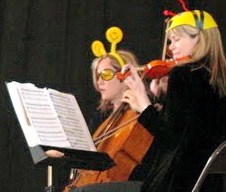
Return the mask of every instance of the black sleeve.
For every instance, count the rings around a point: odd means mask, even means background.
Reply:
[[[192,104],[191,97],[190,79],[189,72],[185,69],[179,67],[172,71],[169,75],[168,89],[165,104],[162,111],[157,111],[153,105],[147,107],[145,111],[141,114],[138,120],[141,124],[149,130],[155,137],[160,145],[168,148],[166,149],[174,148],[186,133],[186,125],[190,120],[191,116],[191,112],[190,108]]]

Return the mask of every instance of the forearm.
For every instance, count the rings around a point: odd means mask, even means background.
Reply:
[[[174,147],[177,143],[179,139],[178,137],[179,137],[174,131],[172,124],[172,122],[168,121],[163,113],[165,112],[161,111],[158,111],[158,109],[152,105],[149,105],[141,114],[138,120],[140,124],[142,124],[149,132],[153,134],[155,138],[162,147],[167,148]]]

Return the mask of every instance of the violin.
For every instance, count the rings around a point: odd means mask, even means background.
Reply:
[[[176,60],[171,61],[159,60],[154,60],[145,65],[143,66],[145,67],[136,68],[138,72],[139,71],[143,71],[143,74],[141,74],[147,78],[152,79],[154,79],[159,78],[164,76],[168,74],[170,70],[180,62],[183,62],[191,59],[190,55]],[[121,72],[116,73],[116,77],[121,81],[122,81],[127,77],[131,75],[131,73],[130,71],[126,71],[124,74],[120,73]]]

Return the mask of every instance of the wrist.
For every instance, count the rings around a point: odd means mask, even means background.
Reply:
[[[141,113],[147,109],[150,105],[153,105],[150,103],[151,102],[147,103],[144,105],[142,107],[140,111],[140,113]]]

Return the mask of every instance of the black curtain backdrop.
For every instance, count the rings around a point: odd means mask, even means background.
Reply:
[[[118,44],[118,48],[131,50],[137,55],[141,64],[144,64],[151,60],[161,58],[162,47],[164,36],[164,20],[166,19],[162,14],[163,9],[168,9],[175,12],[179,12],[183,11],[180,4],[175,0],[62,0],[0,0],[0,119],[0,192],[42,192],[47,185],[47,169],[44,167],[35,166],[31,158],[29,150],[11,104],[5,85],[6,81],[30,82],[42,87],[48,87],[56,89],[60,91],[71,93],[75,95],[85,117],[88,122],[97,105],[98,95],[94,90],[92,84],[90,67],[93,56],[91,52],[90,46],[93,41],[97,39],[103,41],[108,51],[109,45],[104,36],[106,30],[112,26],[118,26],[124,31],[124,37],[122,42]],[[213,14],[219,24],[222,35],[226,33],[226,15],[223,9],[226,5],[224,0],[209,1],[201,0],[191,0],[187,2],[190,9],[203,9],[208,11]],[[60,191],[69,175],[68,168],[59,167],[53,168],[53,184],[58,192]]]

